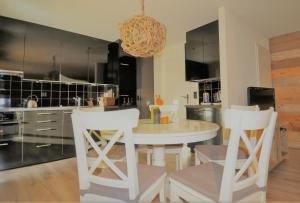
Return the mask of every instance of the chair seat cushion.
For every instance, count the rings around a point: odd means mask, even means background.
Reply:
[[[183,170],[176,172],[170,174],[170,178],[190,188],[195,191],[204,195],[214,201],[218,202],[219,198],[221,185],[223,172],[223,166],[212,162],[204,164],[187,168]],[[258,186],[254,185],[242,190],[234,192],[233,197],[233,201],[237,201],[251,194],[262,190]]]
[[[228,146],[226,145],[199,145],[195,146],[195,154],[196,152],[198,156],[206,156],[204,157],[210,160],[217,160],[215,161],[221,160],[225,160],[226,158],[226,154]],[[238,159],[245,159],[248,157],[242,149],[239,149],[238,155]]]
[[[160,178],[165,175],[166,175],[165,168],[163,167],[159,167],[139,164],[137,165],[139,184],[139,192],[140,192],[136,199],[131,201],[136,202],[144,192]],[[89,188],[86,190],[82,190],[80,191],[81,195],[87,194],[91,194],[103,196],[121,200],[129,201],[129,194],[128,189],[119,188],[115,188],[91,183]],[[116,179],[118,179],[117,175],[110,169],[106,167],[100,174],[101,177]],[[122,162],[120,162],[115,164],[124,174],[127,174],[127,170],[126,163]]]
[[[109,159],[115,160],[119,160],[124,158],[126,156],[125,147],[124,145],[114,145],[110,151],[109,151],[107,155]],[[98,157],[98,156],[97,152],[93,149],[92,149],[88,151],[88,155],[86,156],[94,158]],[[102,151],[104,148],[105,147],[101,147]]]

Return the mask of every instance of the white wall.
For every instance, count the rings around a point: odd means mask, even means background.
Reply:
[[[256,62],[259,79],[259,86],[262,87],[270,87],[274,86],[272,84],[271,61],[271,57],[270,50],[262,46],[257,44],[256,47],[256,57],[257,61]]]
[[[259,70],[257,70],[257,63],[256,44],[268,49],[268,39],[261,34],[246,21],[227,8],[221,7],[219,10],[219,27],[220,49],[220,62],[222,90],[222,106],[225,108],[233,104],[242,105],[247,105],[247,87],[252,86],[259,86]]]
[[[172,103],[173,99],[178,99],[180,102],[179,118],[184,119],[185,117],[185,107],[183,106],[187,104],[186,98],[182,97],[189,94],[189,104],[198,104],[198,99],[193,99],[193,92],[198,90],[198,83],[186,82],[185,79],[185,35],[182,35],[181,38],[178,38],[178,42],[174,44],[168,44],[162,52],[158,55],[154,56],[154,95],[160,95],[163,100],[167,103]]]
[[[185,72],[184,68],[185,66],[184,62],[185,57],[184,46],[185,40],[181,39],[183,40],[175,44],[166,46],[162,53],[159,55],[154,57],[154,94],[159,96],[167,103],[172,103],[172,100],[179,99],[181,106],[179,114],[180,118],[184,117],[184,110],[182,106],[184,100],[180,97],[187,94],[185,87]]]

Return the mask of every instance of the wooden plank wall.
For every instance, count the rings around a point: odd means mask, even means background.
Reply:
[[[276,101],[276,106],[278,113],[278,122],[279,126],[283,126],[287,127],[288,131],[288,140],[289,146],[300,148],[300,31],[288,34],[272,38],[270,40],[271,61],[273,86],[275,87]]]

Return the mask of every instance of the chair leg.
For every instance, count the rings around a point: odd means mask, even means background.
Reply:
[[[151,157],[152,159],[151,155],[151,151],[150,153],[147,149],[147,165],[151,165]]]
[[[266,201],[266,192],[260,192],[260,200],[258,200],[262,203],[265,203]]]
[[[182,202],[179,196],[176,191],[177,189],[175,185],[173,185],[175,184],[171,182],[170,185],[170,202],[177,202],[175,203],[180,202]]]
[[[180,154],[177,153],[176,156],[176,171],[180,170]]]
[[[182,156],[184,156],[182,152],[179,153],[179,159],[178,157],[179,162],[178,160],[179,165],[178,163],[179,167],[179,170],[181,170],[185,167],[183,165],[184,161],[184,157]]]
[[[139,163],[139,154],[138,150],[135,151],[136,157],[136,162]]]
[[[198,156],[197,152],[195,152],[195,165],[200,165],[201,163]]]
[[[159,193],[159,201],[162,202],[166,202],[165,191],[165,183],[163,183],[161,189]]]

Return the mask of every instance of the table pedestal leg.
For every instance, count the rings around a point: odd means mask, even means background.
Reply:
[[[186,145],[188,144],[184,144],[182,148],[182,150],[180,158],[180,170],[189,166],[190,165],[191,153],[190,148]]]
[[[164,167],[166,165],[165,162],[165,150],[164,146],[155,146],[153,147],[152,164],[155,166],[160,166]]]

